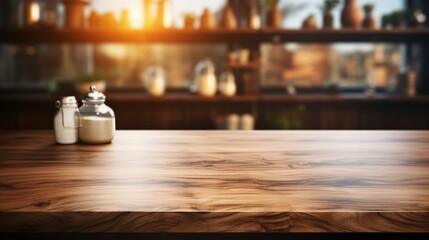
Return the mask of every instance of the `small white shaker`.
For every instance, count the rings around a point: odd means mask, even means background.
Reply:
[[[54,117],[54,124],[55,138],[57,143],[62,144],[73,144],[78,142],[79,115],[79,111],[78,109],[77,102],[74,96],[66,96],[68,97],[63,97],[61,101],[56,101],[56,106],[58,110]]]

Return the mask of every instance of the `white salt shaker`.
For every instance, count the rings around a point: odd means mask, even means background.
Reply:
[[[61,101],[56,101],[56,106],[58,110],[54,117],[54,124],[55,138],[57,143],[62,144],[75,144],[78,140],[79,116],[79,112],[76,100],[74,96],[66,96],[68,97],[63,97]]]

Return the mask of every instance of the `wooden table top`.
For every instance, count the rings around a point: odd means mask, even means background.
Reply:
[[[424,232],[429,231],[429,132],[420,131],[276,131],[242,132],[208,131],[118,131],[112,144],[102,145],[55,145],[52,131],[0,132],[0,231],[79,232],[346,232]]]

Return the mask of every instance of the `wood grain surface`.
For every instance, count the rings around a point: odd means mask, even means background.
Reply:
[[[175,232],[405,232],[429,232],[429,131],[301,131],[218,132],[198,131],[118,131],[112,145],[55,145],[52,131],[0,131],[0,231],[13,232]]]

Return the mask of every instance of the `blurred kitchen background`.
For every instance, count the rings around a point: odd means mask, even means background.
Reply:
[[[428,1],[408,0],[227,0],[62,0],[1,0],[0,6],[0,129],[51,129],[56,100],[63,96],[73,95],[79,98],[93,84],[107,96],[106,104],[115,110],[118,129],[189,129],[269,130],[304,129],[429,129],[429,58]],[[345,12],[349,19],[341,19]]]

